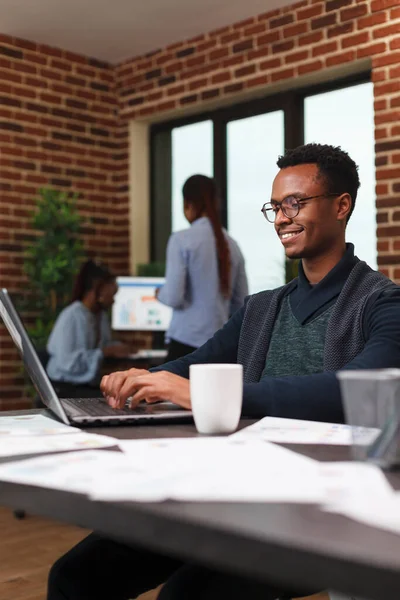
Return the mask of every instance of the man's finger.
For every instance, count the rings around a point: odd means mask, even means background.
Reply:
[[[133,377],[128,377],[123,384],[120,389],[117,398],[119,406],[122,407],[125,403],[129,397],[136,393],[140,388],[151,383],[152,379],[152,374],[146,374]]]
[[[112,382],[115,374],[110,374],[103,377],[100,385],[102,393],[105,395],[109,395],[109,390],[110,390],[112,386]]]
[[[136,408],[136,407],[142,400],[146,400],[147,401],[151,398],[157,393],[154,389],[152,385],[149,384],[142,387],[132,396],[130,404],[131,408]]]
[[[133,368],[128,370],[115,372],[103,377],[101,384],[101,389],[104,396],[118,397],[121,388],[126,380],[130,377],[134,378],[141,374],[148,374],[148,370],[140,369]]]
[[[102,392],[105,390],[107,383],[107,381],[109,377],[109,375],[106,375],[102,377],[100,384],[100,388]]]
[[[119,397],[118,396],[119,391],[123,384],[125,380],[126,375],[122,372],[117,372],[110,375],[105,383],[104,389],[103,393],[107,396]]]

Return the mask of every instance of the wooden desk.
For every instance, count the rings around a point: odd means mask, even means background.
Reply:
[[[155,504],[94,502],[82,495],[0,482],[0,504],[97,530],[116,539],[145,546],[225,570],[285,585],[339,590],[377,600],[396,598],[400,596],[400,536],[372,528],[338,515],[325,513],[312,505],[168,502]],[[196,435],[193,425],[170,425],[166,426],[136,426],[117,428],[99,428],[91,430],[119,438],[136,438],[173,436],[184,437]],[[343,460],[349,457],[348,447],[294,446],[296,450],[320,460]],[[400,475],[394,474],[389,477],[395,488],[400,488]]]

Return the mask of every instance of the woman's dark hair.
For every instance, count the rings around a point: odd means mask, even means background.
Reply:
[[[231,291],[231,264],[229,247],[228,242],[224,234],[218,212],[218,201],[216,185],[213,179],[203,175],[197,174],[187,179],[182,190],[184,201],[189,205],[195,208],[198,219],[204,213],[210,220],[213,230],[216,243],[218,266],[220,289],[223,296],[229,298]]]
[[[82,300],[87,293],[93,289],[98,288],[103,284],[111,282],[115,280],[115,276],[109,271],[107,267],[92,260],[89,260],[82,264],[81,268],[76,278],[72,294],[71,302]]]
[[[348,221],[354,209],[358,190],[360,183],[358,172],[358,167],[346,152],[339,147],[330,145],[310,143],[305,145],[286,151],[284,156],[280,156],[277,162],[277,166],[282,169],[303,164],[317,164],[319,175],[325,180],[327,193],[334,193],[342,194],[347,193],[351,196],[352,204],[347,220]]]

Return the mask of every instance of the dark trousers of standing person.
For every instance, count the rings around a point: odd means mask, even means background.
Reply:
[[[168,354],[165,362],[169,362],[175,360],[184,356],[192,352],[198,348],[184,344],[173,339],[170,339],[168,346]]]
[[[204,567],[186,564],[179,560],[138,547],[131,547],[102,537],[96,534],[91,534],[57,561],[52,567],[49,575],[47,600],[129,600],[166,582],[159,595],[159,600],[265,600],[274,600],[278,598],[289,598],[304,595],[304,593],[289,593],[239,576],[221,573]]]

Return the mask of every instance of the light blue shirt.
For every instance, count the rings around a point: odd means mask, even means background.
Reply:
[[[231,264],[231,298],[225,299],[220,291],[216,245],[212,225],[207,217],[202,217],[193,222],[190,228],[172,234],[168,242],[166,269],[166,283],[160,290],[158,298],[161,302],[173,308],[173,315],[166,337],[197,348],[203,344],[219,329],[226,323],[230,315],[241,307],[248,292],[248,287],[243,256],[236,242],[223,230],[229,245]]]
[[[99,370],[103,357],[102,347],[111,344],[111,332],[107,314],[103,311],[99,315],[99,340],[96,345],[97,330],[96,325],[96,316],[81,301],[75,301],[64,309],[57,318],[47,344],[47,350],[50,356],[46,369],[50,378],[55,381],[64,381],[79,384],[86,384],[95,382],[99,374]]]

